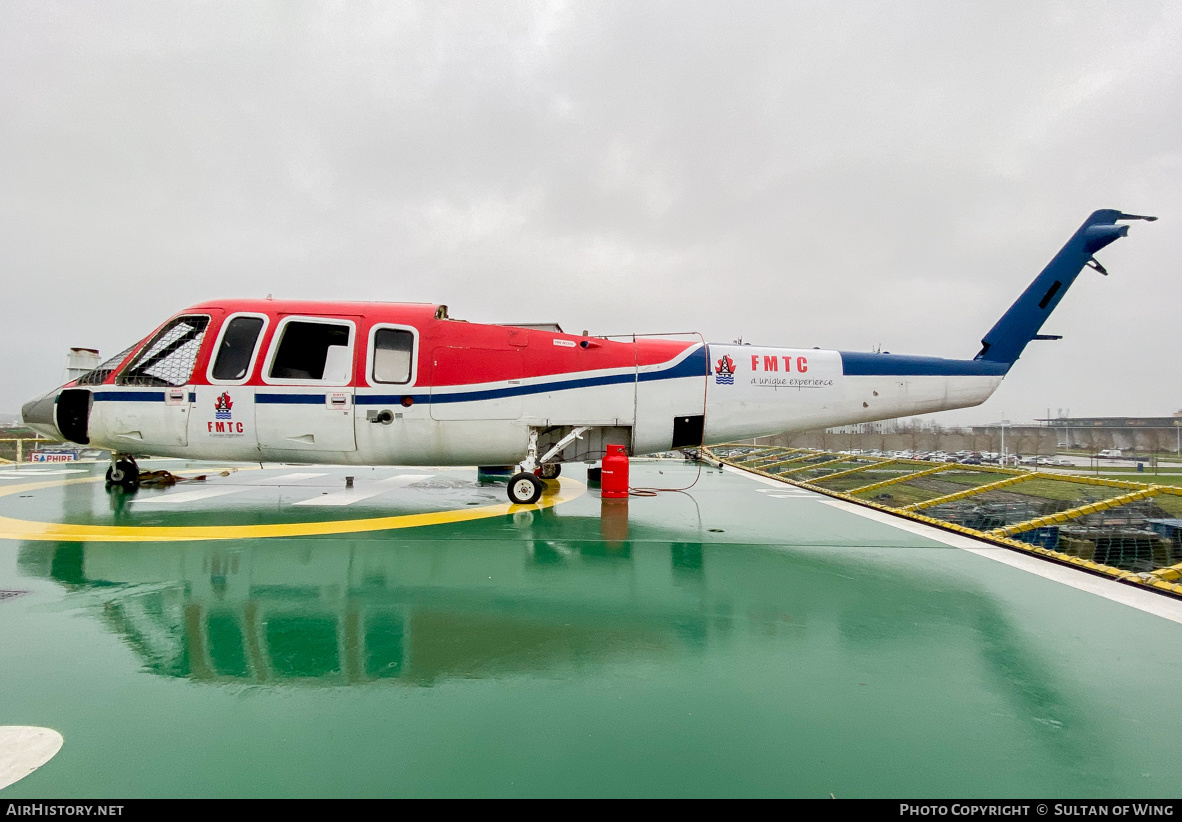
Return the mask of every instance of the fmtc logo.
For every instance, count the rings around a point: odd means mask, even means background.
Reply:
[[[751,355],[751,366],[753,371],[775,372],[780,370],[780,362],[783,362],[783,371],[803,373],[808,371],[808,361],[806,357],[802,356],[795,357],[779,355]]]
[[[231,437],[241,437],[244,433],[244,424],[240,421],[236,422],[232,421],[232,411],[233,403],[228,392],[224,392],[215,399],[215,421],[207,421],[208,433],[214,436]]]
[[[729,356],[725,355],[719,359],[715,368],[716,376],[716,384],[723,385],[733,385],[734,381],[734,373],[735,365],[733,360]]]

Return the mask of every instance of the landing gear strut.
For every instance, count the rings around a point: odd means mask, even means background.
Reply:
[[[539,431],[532,428],[529,431],[526,457],[518,467],[518,472],[510,480],[508,487],[508,496],[514,504],[532,504],[541,497],[543,486],[542,480],[553,480],[558,478],[561,472],[561,464],[548,461],[557,455],[573,440],[581,438],[586,431],[590,430],[590,426],[581,426],[575,428],[539,457],[538,441]]]
[[[537,467],[537,445],[538,433],[536,429],[530,429],[529,434],[526,457],[518,467],[518,471],[510,479],[507,490],[510,501],[515,504],[521,505],[534,503],[540,498],[543,488],[543,483],[534,473]]]
[[[112,454],[112,464],[106,471],[106,485],[108,489],[116,485],[121,487],[126,491],[136,491],[139,486],[139,469],[134,457],[118,457]]]

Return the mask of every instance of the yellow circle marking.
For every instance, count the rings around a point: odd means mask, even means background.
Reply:
[[[446,511],[359,519],[298,523],[280,523],[255,525],[185,526],[130,526],[86,525],[30,521],[0,516],[0,539],[72,541],[152,542],[265,538],[355,533],[470,521],[555,506],[574,499],[586,492],[586,485],[575,480],[546,481],[542,497],[533,505],[519,505],[508,502],[485,506]],[[55,487],[104,481],[104,477],[89,477],[0,487],[0,497]]]

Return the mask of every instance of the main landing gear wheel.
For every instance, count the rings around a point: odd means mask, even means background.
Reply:
[[[126,491],[136,491],[139,486],[139,471],[137,463],[132,459],[118,459],[112,466],[108,468],[105,475],[107,487],[118,485]]]
[[[557,463],[549,463],[541,466],[539,477],[545,480],[551,480],[556,479],[560,476],[561,470],[561,465]]]
[[[517,474],[510,479],[508,486],[508,495],[511,502],[522,505],[535,503],[541,496],[543,489],[543,482],[533,474],[521,472]]]

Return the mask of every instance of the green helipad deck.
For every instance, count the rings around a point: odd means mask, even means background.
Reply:
[[[52,727],[65,738],[60,752],[40,769],[0,792],[0,797],[489,796],[1177,796],[1182,790],[1182,718],[1175,709],[1181,676],[1182,602],[776,482],[706,467],[692,490],[616,503],[600,500],[576,465],[536,506],[507,506],[502,485],[481,485],[475,470],[159,464],[204,473],[208,479],[122,497],[103,490],[100,464],[0,470],[0,590],[0,640],[0,724]],[[677,462],[633,462],[633,485],[690,486],[699,469]]]

